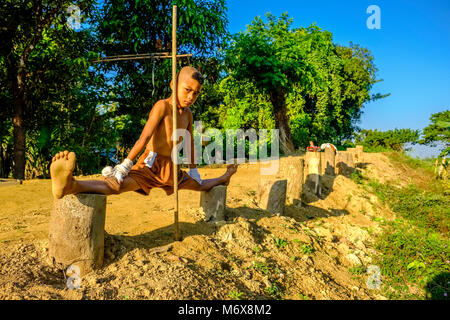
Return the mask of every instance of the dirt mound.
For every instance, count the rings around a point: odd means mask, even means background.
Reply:
[[[148,198],[133,193],[108,197],[105,246],[105,259],[103,268],[82,277],[80,289],[68,289],[68,278],[65,272],[49,265],[47,254],[48,221],[52,203],[49,180],[25,181],[23,185],[6,186],[1,189],[0,200],[10,204],[0,210],[0,227],[2,231],[0,255],[0,299],[280,299],[384,299],[377,290],[371,289],[365,284],[369,275],[352,271],[372,264],[374,236],[381,231],[375,217],[392,218],[392,213],[379,203],[374,195],[370,194],[348,177],[340,176],[322,178],[324,194],[320,199],[305,189],[301,205],[288,205],[283,216],[273,215],[257,207],[256,198],[258,167],[251,165],[242,165],[228,187],[226,220],[214,223],[206,222],[203,213],[198,208],[199,194],[191,191],[180,192],[180,229],[184,238],[181,242],[173,242],[173,200],[160,190],[153,190]],[[377,154],[366,154],[363,173],[384,182],[393,177],[402,178],[402,174],[391,164],[386,156]],[[200,173],[204,179],[224,173],[225,168],[201,168]],[[23,192],[25,200],[11,198],[19,192]]]

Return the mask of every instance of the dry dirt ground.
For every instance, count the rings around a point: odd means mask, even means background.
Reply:
[[[259,170],[257,165],[246,164],[240,166],[228,187],[226,221],[215,223],[205,222],[199,205],[200,193],[183,190],[179,191],[181,242],[173,242],[173,196],[166,196],[163,190],[155,189],[146,197],[133,192],[107,198],[105,259],[103,268],[82,277],[80,289],[68,289],[66,271],[50,266],[47,254],[48,238],[48,226],[52,205],[51,180],[25,180],[22,185],[9,183],[0,188],[0,299],[232,299],[238,297],[244,299],[385,299],[377,289],[369,289],[366,283],[369,274],[355,275],[348,269],[360,265],[369,266],[374,253],[373,246],[374,237],[381,230],[374,217],[393,218],[393,213],[379,203],[375,196],[366,192],[347,176],[323,177],[324,195],[319,199],[304,189],[303,204],[287,206],[283,216],[273,215],[257,207],[257,195]],[[381,181],[392,180],[399,184],[407,183],[414,171],[394,166],[384,154],[365,154],[363,174]],[[211,178],[223,173],[226,168],[200,168],[201,178]],[[91,179],[99,176],[77,178]]]

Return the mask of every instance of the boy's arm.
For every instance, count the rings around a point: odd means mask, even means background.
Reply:
[[[162,101],[158,101],[154,106],[150,112],[149,117],[139,138],[129,153],[127,159],[134,161],[138,156],[144,147],[147,145],[160,121],[161,121],[164,116],[165,110],[165,103]]]
[[[154,106],[150,112],[149,117],[145,126],[139,138],[129,153],[127,157],[121,164],[116,166],[114,175],[116,178],[119,184],[121,184],[124,177],[128,175],[129,171],[130,171],[134,161],[148,142],[152,136],[158,124],[159,124],[165,113],[165,103],[162,101],[158,101]]]

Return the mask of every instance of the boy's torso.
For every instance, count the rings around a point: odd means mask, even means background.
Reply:
[[[165,110],[164,115],[160,122],[156,128],[146,148],[153,151],[162,156],[170,157],[171,155],[173,144],[171,137],[172,137],[173,119],[172,112],[172,108],[167,100],[163,100],[164,102]],[[177,129],[187,129],[189,125],[190,119],[191,110],[189,108],[185,108],[181,114],[178,111],[177,122]]]

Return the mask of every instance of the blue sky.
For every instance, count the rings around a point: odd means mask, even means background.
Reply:
[[[320,28],[332,32],[334,42],[346,46],[351,41],[367,48],[372,52],[378,71],[377,78],[384,80],[374,85],[371,93],[392,93],[389,97],[366,104],[360,125],[364,129],[390,130],[396,128],[422,129],[428,125],[430,114],[450,109],[450,1],[431,0],[427,1],[374,1],[357,0],[343,1],[313,1],[291,0],[270,1],[266,0],[227,0],[229,27],[231,34],[243,30],[257,16],[263,17],[267,11],[277,16],[286,11],[294,20],[293,27],[308,26],[315,22]],[[377,5],[381,12],[381,29],[368,29],[366,23],[370,15],[366,11],[370,5]]]

